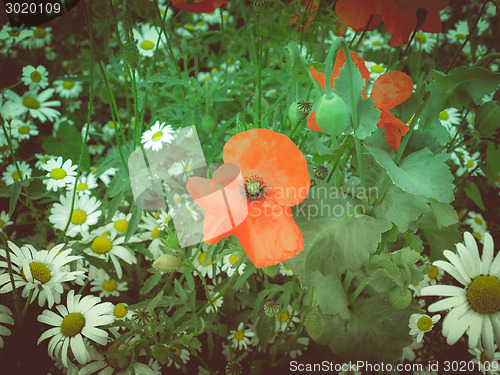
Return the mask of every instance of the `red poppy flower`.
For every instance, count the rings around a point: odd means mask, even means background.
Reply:
[[[298,254],[304,247],[302,233],[292,217],[290,207],[299,204],[306,196],[310,186],[310,179],[305,158],[295,144],[285,135],[266,129],[253,129],[235,135],[224,145],[223,153],[224,165],[215,171],[211,180],[194,176],[189,179],[186,188],[196,202],[206,213],[204,220],[204,241],[209,244],[218,243],[222,238],[232,235],[236,236],[245,252],[256,267],[267,267],[284,261]],[[241,171],[242,180],[238,179],[238,171]],[[223,190],[225,194],[217,194]]]
[[[212,13],[216,9],[220,7],[228,2],[228,0],[186,0],[188,1],[182,0],[172,0],[172,5],[180,9],[185,10],[190,12],[205,13]]]
[[[435,33],[441,32],[442,28],[439,11],[448,5],[449,0],[372,0],[368,1],[364,0],[338,0],[336,4],[335,12],[342,23],[347,25],[358,31],[364,29],[371,16],[374,16],[369,26],[368,31],[383,21],[386,29],[392,36],[389,46],[397,46],[408,43],[409,37],[412,32],[417,26],[417,9],[425,9],[426,15],[422,23],[419,27],[422,31]]]
[[[315,16],[312,13],[316,11],[318,7],[314,0],[313,0],[311,5],[311,0],[307,0],[304,5],[304,11],[307,10],[307,17],[305,22],[304,29],[306,29],[311,26],[311,22],[315,20]],[[302,30],[303,16],[302,12],[297,14],[294,14],[290,17],[289,22],[292,26],[298,25],[298,31]]]
[[[403,72],[397,71],[390,71],[378,77],[373,86],[372,92],[371,96],[377,107],[381,112],[380,122],[376,125],[385,131],[385,138],[389,144],[394,150],[398,150],[401,143],[401,138],[408,133],[409,127],[389,112],[389,110],[402,103],[411,96],[413,89],[413,84],[411,78]]]
[[[365,65],[364,61],[355,51],[350,51],[351,58],[361,73],[362,76],[365,80],[365,82],[362,93],[364,97],[367,97],[364,90],[369,80],[369,72]],[[338,77],[340,69],[346,62],[344,51],[340,50],[337,54],[334,66],[333,74],[331,76],[331,90],[334,86],[334,78]],[[310,68],[311,75],[325,90],[325,73],[317,72],[312,65]],[[309,129],[316,131],[321,131],[321,130],[316,123],[315,118],[315,112],[311,112],[307,120],[307,125]]]
[[[397,150],[401,143],[401,138],[409,131],[409,127],[388,111],[406,100],[411,96],[413,89],[413,84],[411,78],[404,73],[397,71],[390,71],[380,76],[374,83],[371,96],[374,101],[376,106],[381,112],[380,122],[376,125],[385,131],[385,137],[388,143],[393,149]],[[362,92],[363,97],[367,97],[364,90],[368,82],[369,73],[362,58],[351,50],[351,57],[365,80],[365,85]],[[346,61],[342,50],[342,54],[339,58],[340,52],[337,56],[331,81],[331,88],[335,87],[333,78],[338,76],[340,69]],[[309,129],[316,131],[322,131],[315,122],[315,113],[311,112],[310,116],[307,119],[307,125]],[[311,74],[321,85],[324,89],[324,73],[317,72],[311,65]]]

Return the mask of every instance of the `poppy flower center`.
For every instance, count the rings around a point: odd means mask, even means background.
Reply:
[[[40,39],[44,39],[47,34],[46,30],[43,28],[36,28],[33,33],[34,37]]]
[[[429,278],[433,278],[432,279],[436,278],[438,274],[438,270],[437,267],[433,266],[431,266],[429,271],[428,274]]]
[[[447,120],[449,117],[448,113],[445,111],[441,111],[439,115],[439,119],[442,120]]]
[[[88,187],[88,185],[84,183],[81,183],[77,185],[76,188],[78,190],[82,191],[87,189]]]
[[[30,77],[32,81],[37,83],[41,81],[41,74],[37,71],[33,71],[30,76]]]
[[[152,50],[154,47],[154,43],[148,40],[143,40],[140,45],[142,49],[147,50]]]
[[[82,210],[81,210],[78,209],[73,211],[71,219],[71,222],[76,225],[79,225],[85,222],[86,218],[86,213]]]
[[[81,332],[85,325],[85,318],[82,314],[77,312],[73,312],[65,316],[62,321],[61,326],[61,332],[64,336],[68,337],[72,337],[76,335]]]
[[[471,307],[477,312],[481,314],[492,314],[500,311],[500,280],[493,276],[489,276],[481,275],[472,280],[472,281],[467,289],[467,299]]]
[[[29,265],[32,277],[37,280],[43,284],[49,281],[51,277],[50,271],[47,266],[43,263],[39,262],[31,262]]]
[[[114,225],[115,229],[120,232],[124,232],[127,231],[128,227],[128,222],[124,220],[118,220]]]
[[[258,201],[265,198],[267,194],[266,190],[267,190],[268,186],[264,182],[262,178],[255,176],[249,178],[245,177],[245,181],[244,188],[246,197],[251,201]]]
[[[32,97],[27,97],[23,99],[23,105],[28,108],[31,109],[36,109],[40,108],[40,104],[38,100]]]
[[[125,317],[128,311],[127,310],[124,304],[120,304],[115,307],[114,312],[115,317],[120,318],[121,318]]]
[[[240,330],[235,333],[235,339],[239,341],[243,339],[245,336],[243,331],[241,330]]]
[[[109,292],[111,292],[115,291],[117,287],[117,283],[113,280],[108,280],[103,283],[103,289]]]
[[[59,180],[65,178],[67,174],[65,170],[61,168],[54,168],[50,173],[51,178],[55,180]]]
[[[431,329],[433,325],[433,323],[430,317],[426,316],[421,316],[423,317],[420,317],[417,323],[417,325],[418,329],[424,332],[425,332]]]
[[[63,88],[67,90],[71,90],[75,85],[75,82],[68,81],[64,81],[62,84]]]
[[[96,237],[93,241],[91,248],[95,253],[100,254],[104,254],[111,250],[112,246],[112,244],[110,240],[104,237]]]
[[[21,126],[18,130],[20,134],[28,134],[30,130],[30,127],[25,125]]]

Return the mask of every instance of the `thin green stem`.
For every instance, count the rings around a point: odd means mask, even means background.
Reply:
[[[328,177],[326,182],[329,183],[338,165],[341,158],[344,153],[347,146],[347,140],[350,135],[346,135],[343,141],[342,147],[335,160],[331,171]]]
[[[351,296],[349,300],[349,305],[353,305],[353,304],[357,298],[362,292],[366,286],[367,286],[371,279],[371,277],[370,275],[366,275],[358,286],[355,290],[353,294]]]

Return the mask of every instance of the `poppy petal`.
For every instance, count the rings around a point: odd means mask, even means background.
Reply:
[[[388,111],[384,109],[381,109],[381,113],[380,122],[376,125],[381,128],[385,131],[385,138],[388,143],[394,150],[398,150],[401,143],[402,137],[406,135],[409,130],[409,126],[404,123],[398,119]]]
[[[172,0],[172,5],[177,8],[191,12],[204,13],[211,13],[215,11],[215,9],[219,8],[228,2],[228,0],[196,0],[191,4],[187,4],[182,0]]]
[[[375,101],[377,108],[388,110],[402,103],[410,97],[413,91],[413,83],[410,77],[404,73],[399,71],[390,71],[383,74],[374,82],[371,98]]]
[[[310,67],[310,71],[312,78],[316,80],[322,87],[325,91],[325,73],[319,72],[315,70],[315,68],[311,65]],[[331,88],[333,88],[334,81],[335,80],[331,79]]]
[[[299,148],[286,136],[268,129],[252,129],[232,136],[226,143],[223,150],[223,158],[225,162],[239,166],[243,177],[248,178],[255,176],[261,178],[268,187],[266,191],[268,198],[272,199],[278,204],[285,206],[294,206],[301,202],[307,195],[310,184],[310,177],[308,172],[306,160]]]
[[[350,27],[355,29],[364,28],[369,19],[371,15],[375,14],[374,1],[358,0],[338,0],[335,7],[335,12],[340,21],[344,24]]]
[[[304,242],[301,230],[297,225],[291,214],[290,208],[281,206],[268,199],[256,204],[249,205],[249,215],[247,219],[232,232],[238,239],[242,247],[254,265],[259,268],[271,266],[287,260],[293,257],[304,249]]]
[[[314,111],[310,113],[310,114],[306,121],[307,123],[308,128],[311,130],[318,131],[322,132],[322,131],[317,124],[315,118],[315,113]]]

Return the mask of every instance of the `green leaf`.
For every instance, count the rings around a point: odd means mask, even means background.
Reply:
[[[62,156],[64,160],[71,159],[73,164],[78,163],[82,149],[82,135],[77,131],[75,127],[66,122],[62,122],[59,129],[59,134],[61,138],[61,142],[52,136],[49,136],[44,139],[42,146],[43,150],[48,153],[57,156]],[[83,149],[83,155],[81,168],[85,170],[90,170],[90,159],[86,146]]]
[[[458,223],[447,227],[443,227],[438,229],[435,215],[431,213],[425,213],[419,220],[417,224],[423,234],[428,246],[430,247],[430,259],[433,261],[439,259],[444,259],[443,255],[443,251],[447,249],[452,251],[455,247],[454,244],[462,241],[462,235],[458,228]]]
[[[355,108],[358,108],[358,103],[360,99],[364,84],[364,80],[359,70],[354,66],[353,73],[353,82],[350,86],[349,80],[349,76],[346,63],[340,68],[338,76],[334,80],[335,83],[332,92],[340,96],[344,101],[346,105],[349,112],[353,110],[351,107],[350,92],[352,89],[355,101],[354,104]],[[372,102],[374,101],[370,99]]]
[[[383,199],[379,205],[375,207],[373,211],[376,217],[387,220],[397,225],[400,232],[406,232],[408,228],[409,223],[417,220],[423,212],[429,212],[430,208],[425,197],[409,194],[394,185],[390,185]]]
[[[306,83],[310,81],[310,72],[308,64],[304,57],[303,57],[299,47],[296,42],[289,42],[285,48],[288,52],[289,61],[291,78],[289,79],[293,82],[299,82]]]
[[[481,106],[476,110],[476,114],[474,120],[474,124],[475,128],[479,131],[480,136],[485,137],[489,137],[493,135],[500,127],[500,106],[498,101],[491,101],[486,103]]]
[[[161,279],[162,275],[162,273],[158,271],[155,271],[146,281],[140,291],[142,295],[146,294],[152,290],[158,283]]]
[[[500,73],[494,73],[490,70],[480,67],[471,67],[460,66],[448,75],[438,71],[433,70],[433,77],[437,84],[446,94],[450,95],[449,100],[450,105],[460,110],[471,103],[480,104],[479,100],[483,97],[498,89],[500,85]]]
[[[467,181],[467,185],[464,190],[466,194],[476,205],[478,207],[483,211],[485,210],[485,207],[482,199],[480,190],[479,189],[475,183],[471,181]]]
[[[148,305],[148,310],[154,310],[159,304],[164,294],[163,290],[161,290],[160,293],[157,294],[154,299],[151,300]]]
[[[135,202],[133,202],[130,211],[132,213],[127,230],[125,238],[125,243],[127,243],[135,232],[139,224],[140,220],[142,216],[142,209],[135,204]]]
[[[174,279],[174,284],[175,290],[180,299],[181,302],[183,302],[187,301],[188,297],[186,292],[177,279]]]
[[[323,134],[319,132],[311,131],[308,138],[306,142],[307,147],[311,152],[321,156],[324,155],[332,155],[332,149],[326,145],[329,144],[329,138]]]
[[[13,186],[10,198],[9,207],[9,211],[8,216],[11,217],[16,207],[17,202],[22,188],[21,184],[19,181],[15,181],[13,185]]]
[[[370,98],[360,98],[358,105],[358,119],[359,123],[358,127],[355,132],[356,137],[363,140],[368,137],[377,129],[377,125],[380,120],[381,111],[375,107],[375,102]]]
[[[497,148],[495,142],[488,142],[487,146],[486,155],[486,164],[482,168],[488,180],[492,186],[496,188],[496,179],[500,171],[500,147]]]
[[[408,233],[405,233],[405,247],[411,248],[419,253],[421,253],[424,249],[421,238],[417,235],[412,234]]]
[[[448,155],[443,153],[435,155],[427,148],[415,152],[407,156],[398,167],[386,152],[377,147],[367,144],[365,146],[374,157],[377,162],[385,169],[393,182],[397,186],[408,193],[434,199],[441,202],[450,203],[454,200],[452,183],[453,177],[446,162]]]
[[[349,316],[348,303],[348,299],[341,282],[339,278],[336,274],[332,274],[324,275],[317,270],[308,275],[307,283],[310,288],[316,287],[318,303],[323,313],[328,314],[339,314],[343,319],[347,319]]]

